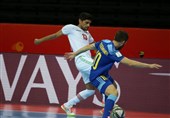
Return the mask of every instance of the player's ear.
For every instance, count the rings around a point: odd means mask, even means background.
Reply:
[[[126,42],[127,41],[123,41],[122,40],[121,45],[124,45]]]
[[[122,41],[118,43],[120,44],[118,45],[122,46],[124,43],[124,41]]]
[[[79,22],[80,25],[82,22],[82,20],[81,19],[78,20]]]

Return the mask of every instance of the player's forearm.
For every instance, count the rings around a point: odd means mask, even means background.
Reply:
[[[150,64],[140,62],[132,60],[131,59],[131,63],[129,63],[129,66],[140,68],[150,68]]]
[[[90,44],[90,45],[85,46],[81,48],[75,52],[76,56],[79,55],[79,54],[89,50],[94,50],[95,49],[94,44]]]
[[[55,33],[41,38],[39,39],[38,39],[40,43],[46,41],[54,39],[57,37]]]
[[[54,33],[47,36],[43,37],[39,39],[35,39],[34,42],[35,44],[39,44],[45,41],[51,40],[59,37],[63,35],[62,31],[60,30],[56,33]]]
[[[162,67],[161,65],[157,64],[150,64],[137,61],[129,59],[125,57],[121,60],[121,64],[122,63],[129,66],[140,68],[153,68],[158,69]]]

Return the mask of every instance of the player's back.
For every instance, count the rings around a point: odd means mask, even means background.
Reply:
[[[123,59],[123,56],[119,57],[116,56],[116,55],[118,52],[121,53],[117,50],[116,50],[114,45],[112,41],[108,40],[103,40],[101,41],[96,43],[95,46],[97,50],[98,50],[94,60],[94,64],[91,70],[90,79],[92,80],[94,79],[100,75],[105,75],[107,76],[109,71],[112,67],[115,61],[119,61],[122,57]]]

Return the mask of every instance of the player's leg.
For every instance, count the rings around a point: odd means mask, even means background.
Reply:
[[[91,67],[93,61],[92,59],[87,57],[83,57],[83,58],[77,60],[76,65],[78,69],[81,73],[83,80],[84,84],[85,82],[86,89],[80,92],[74,97],[67,102],[65,103],[61,106],[64,111],[66,111],[67,114],[67,111],[70,111],[70,108],[74,105],[75,105],[81,101],[86,99],[91,96],[95,93],[95,89],[94,86],[91,85],[90,82],[89,78]]]
[[[108,118],[106,117],[110,116],[110,112],[112,109],[114,105],[117,98],[117,90],[110,80],[104,76],[101,76],[97,78],[93,81],[92,82],[92,83],[100,92],[105,94],[107,97],[105,101],[105,105],[104,109],[103,118]]]
[[[86,99],[91,96],[95,93],[95,90],[94,85],[93,87],[90,83],[86,83],[88,84],[84,84],[86,85],[86,89],[80,92],[74,97],[62,105],[61,108],[69,115],[74,115],[74,114],[71,110],[71,109],[73,106],[74,105],[75,105],[80,102]]]
[[[64,103],[64,105],[66,108],[70,108],[74,105],[75,105],[81,101],[82,101],[93,95],[95,92],[95,87],[90,83],[89,78],[89,74],[86,73],[88,72],[84,73],[81,72],[83,80],[83,81],[85,84],[86,89],[81,91],[82,92],[80,92],[74,97],[68,101],[69,102]]]
[[[115,81],[110,81],[113,82],[113,86],[115,86],[115,88],[116,88],[118,92],[118,96],[113,108],[119,106],[117,103],[116,105],[116,103],[120,97],[120,89],[119,84]],[[102,106],[104,107],[105,105],[105,101],[107,98],[108,97],[104,94],[102,94],[103,97],[102,102]],[[105,108],[102,108],[100,111],[100,112],[103,116],[104,110],[104,109]],[[113,80],[111,76],[106,77],[109,78],[111,80]]]
[[[79,71],[80,73],[81,71],[82,78],[85,85],[86,89],[80,92],[73,98],[66,103],[66,106],[67,104],[69,108],[71,105],[75,105],[81,101],[86,99],[91,96],[95,93],[95,87],[91,84],[90,83],[89,77],[91,68],[93,61],[93,59],[89,57],[84,56],[80,56],[82,57],[78,57],[80,58],[76,60],[76,66]]]
[[[105,93],[108,97],[107,97],[104,109],[103,118],[108,118],[106,117],[110,116],[110,114],[112,110],[114,105],[117,98],[117,89],[112,85],[110,85],[106,88]]]
[[[68,101],[69,102],[64,103],[64,107],[68,108],[69,109],[74,105],[75,105],[80,102],[86,99],[91,96],[95,93],[95,89],[94,91],[95,88],[89,83],[87,83],[86,86],[88,86],[86,89],[80,92],[74,97]]]
[[[105,105],[105,101],[107,98],[108,97],[104,94],[102,94],[102,104],[103,108]],[[112,81],[113,83],[113,87],[114,85],[117,90],[117,86],[116,81]],[[120,95],[120,90],[118,90],[118,98]],[[111,77],[110,75],[110,80],[113,80]],[[109,77],[108,76],[108,78],[109,78]]]

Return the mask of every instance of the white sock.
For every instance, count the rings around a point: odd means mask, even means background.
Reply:
[[[74,105],[75,105],[81,101],[86,99],[91,96],[95,93],[95,90],[91,90],[85,89],[87,90],[84,90],[78,93],[77,96],[74,97],[67,102],[63,104],[68,108],[70,108]]]

